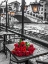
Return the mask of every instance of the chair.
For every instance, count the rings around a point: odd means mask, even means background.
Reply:
[[[40,64],[38,63],[43,64],[48,64],[48,62],[39,60],[36,60],[37,64]]]
[[[5,51],[6,57],[7,59],[7,53],[8,49],[7,51],[6,47],[7,49],[6,45],[8,45],[13,44],[20,40],[22,38],[20,37],[12,37],[14,38],[10,38],[7,42],[6,40],[7,44],[5,45]]]
[[[18,62],[15,58],[14,60],[14,56],[13,58],[12,55],[15,56],[12,54],[11,53],[9,49],[13,46],[11,45],[15,45],[13,44],[17,42],[18,41],[15,41],[19,39],[20,41],[21,37],[16,37],[14,38],[10,38],[12,39],[8,40],[7,44],[5,45],[6,51],[5,49],[6,55],[6,59],[7,57],[7,50],[9,52],[10,56],[10,60],[9,64],[13,64],[11,63],[13,62],[18,64],[20,63],[20,64],[24,62]],[[15,39],[15,40],[14,41],[14,39]],[[13,41],[12,42],[12,40],[13,40]],[[12,61],[12,62],[11,62],[11,61]]]

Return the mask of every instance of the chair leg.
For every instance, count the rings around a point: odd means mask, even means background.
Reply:
[[[5,53],[7,59],[7,48],[5,46]]]
[[[28,59],[26,62],[25,60],[25,64],[28,64]]]
[[[10,55],[10,60],[9,64],[11,64],[11,52]]]
[[[6,50],[6,59],[7,57],[7,48]]]

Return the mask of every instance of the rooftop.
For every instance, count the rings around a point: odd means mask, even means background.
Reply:
[[[14,1],[8,4],[18,3],[21,4],[17,1]]]

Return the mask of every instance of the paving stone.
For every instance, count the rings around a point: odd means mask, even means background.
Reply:
[[[0,64],[9,64],[9,60],[10,56],[9,58],[9,54],[8,52],[7,59],[5,55],[6,54],[0,53]],[[12,64],[18,64],[13,62],[12,62]],[[22,63],[20,64],[24,64],[26,63]]]

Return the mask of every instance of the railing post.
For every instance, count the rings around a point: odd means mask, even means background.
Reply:
[[[9,13],[8,15],[8,28],[9,26]]]
[[[24,33],[24,12],[25,0],[22,0],[22,36]]]
[[[6,33],[7,31],[7,0],[6,2]]]

